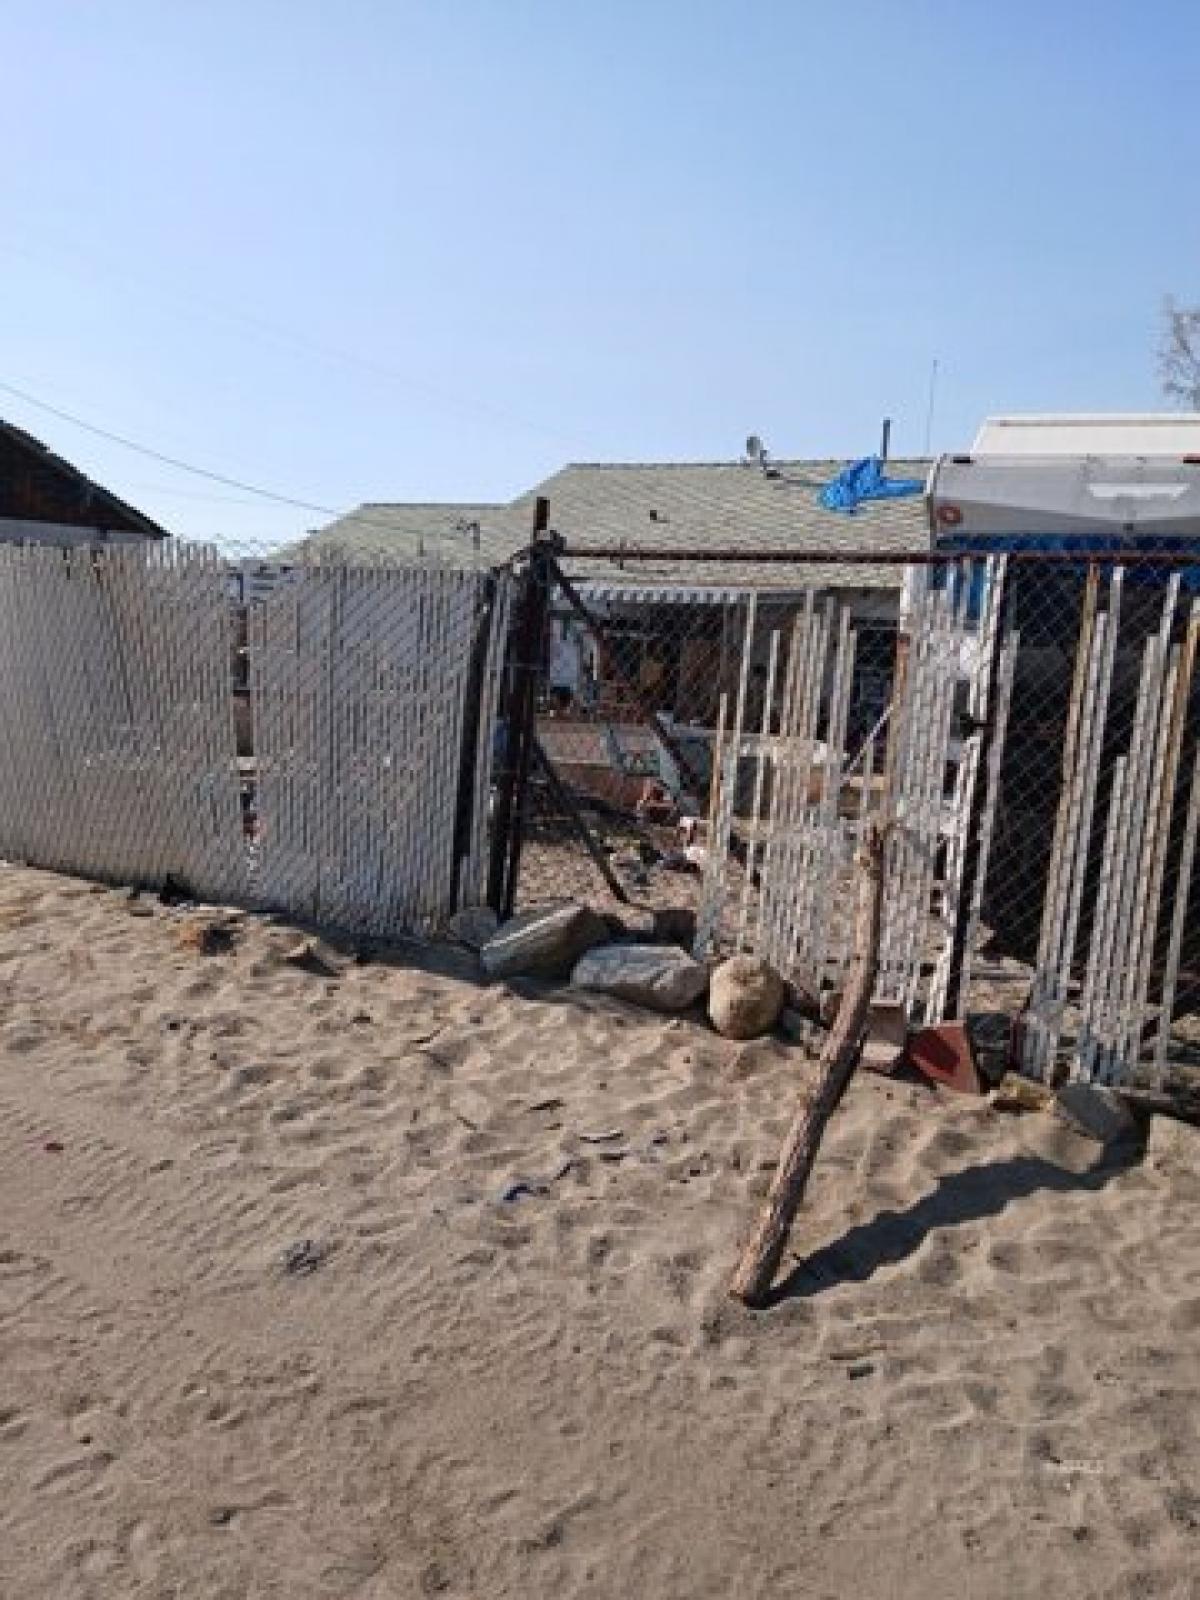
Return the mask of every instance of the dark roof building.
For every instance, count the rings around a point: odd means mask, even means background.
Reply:
[[[133,507],[94,482],[31,435],[9,423],[0,421],[0,542],[27,541],[60,543],[125,541],[142,538],[164,539],[166,531]]]

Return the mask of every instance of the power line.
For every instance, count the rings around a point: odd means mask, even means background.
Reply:
[[[345,512],[328,506],[287,495],[190,463],[91,422],[37,397],[13,384],[0,380],[0,389],[28,404],[88,433],[172,468],[244,493],[285,506],[310,512],[334,519],[376,527],[392,533],[397,531],[391,523],[356,512]]]
[[[255,496],[299,509],[335,517],[342,514],[329,507],[282,494],[190,463],[140,443],[118,433],[87,421],[65,410],[38,398],[14,385],[0,380],[0,389],[27,403],[91,434],[117,444],[145,457],[187,473]]]

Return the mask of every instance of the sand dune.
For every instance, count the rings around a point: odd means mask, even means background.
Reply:
[[[776,1043],[730,1046],[697,1025],[547,991],[480,986],[467,957],[413,952],[320,976],[287,963],[295,932],[246,916],[227,952],[204,957],[179,937],[192,912],[11,867],[0,871],[0,1587],[4,1597],[329,1596],[863,1597],[1188,1596],[1200,1593],[1200,1176],[1168,1178],[1136,1162],[1096,1168],[1096,1148],[1040,1117],[1010,1118],[948,1095],[871,1080],[857,1083],[830,1127],[780,1305],[756,1316],[729,1303],[723,1286],[806,1068]]]

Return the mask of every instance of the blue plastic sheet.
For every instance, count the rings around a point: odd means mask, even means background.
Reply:
[[[871,456],[857,461],[848,466],[821,490],[819,498],[822,505],[829,510],[851,513],[864,501],[897,498],[923,493],[925,485],[921,479],[888,479],[885,474],[883,463],[879,457]]]

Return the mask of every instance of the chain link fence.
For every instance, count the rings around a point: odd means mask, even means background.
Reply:
[[[913,1023],[964,1015],[1016,1065],[1048,1079],[1070,1072],[1104,1081],[1157,1081],[1200,1064],[1200,937],[1190,916],[1200,807],[1196,656],[1200,635],[1200,563],[1164,548],[1131,551],[842,557],[836,565],[749,556],[743,585],[730,562],[675,554],[668,574],[626,549],[617,573],[590,552],[562,550],[546,595],[536,705],[537,755],[526,792],[519,904],[576,896],[648,916],[695,917],[699,952],[750,950],[767,956],[817,1006],[839,987],[847,967],[853,845],[871,820],[890,829],[881,997],[901,1003]]]
[[[479,904],[486,888],[488,803],[510,581],[508,575],[439,563],[328,558],[316,564],[166,540],[104,545],[0,544],[0,854],[9,860],[272,910],[370,938],[437,930],[458,906]]]
[[[189,807],[232,793],[219,817],[215,889],[262,881],[264,852],[287,847],[297,883],[321,860],[310,909],[373,929],[427,924],[460,903],[586,899],[713,953],[747,949],[769,958],[816,1009],[827,1005],[847,970],[853,848],[867,825],[885,825],[888,855],[880,994],[918,1023],[965,1015],[1000,1044],[1004,1059],[1040,1076],[1159,1082],[1200,1064],[1200,930],[1192,915],[1200,826],[1200,560],[1168,549],[810,556],[782,552],[572,551],[549,539],[512,575],[478,570],[441,585],[437,565],[234,549],[145,556],[83,551],[8,555],[5,720],[10,749],[26,752],[1,785],[8,854],[122,877],[187,870],[201,884]],[[132,760],[180,810],[105,800],[129,783]],[[197,780],[171,755],[186,726]],[[269,787],[276,827],[262,829]]]

